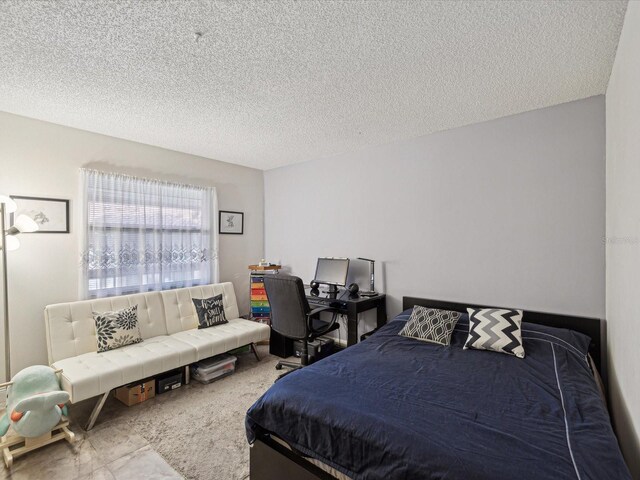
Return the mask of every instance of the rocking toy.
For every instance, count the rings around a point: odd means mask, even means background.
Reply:
[[[57,375],[62,370],[55,370],[47,366],[37,365],[26,368],[14,376],[11,381],[0,385],[7,387],[6,413],[0,420],[0,448],[7,468],[11,467],[14,459],[28,452],[57,441],[65,439],[72,444],[74,440],[74,434],[68,428],[69,421],[61,418],[67,415],[67,408],[66,403],[69,399],[69,394],[61,390]],[[7,433],[11,426],[14,433]]]

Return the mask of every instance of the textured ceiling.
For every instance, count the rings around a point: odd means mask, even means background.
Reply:
[[[15,1],[0,1],[0,110],[211,158],[265,169],[327,156],[604,93],[608,82],[627,1],[442,1],[271,1]]]

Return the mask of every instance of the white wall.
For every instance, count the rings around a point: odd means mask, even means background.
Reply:
[[[278,260],[307,282],[313,277],[316,256],[369,257],[381,262],[382,288],[390,297],[388,315],[400,312],[402,295],[409,295],[604,317],[605,257],[603,239],[605,231],[605,149],[604,97],[600,96],[392,144],[374,147],[352,154],[265,171],[265,231],[267,260]]]
[[[606,154],[607,158],[606,175],[607,188],[606,209],[607,222],[606,229],[607,238],[606,307],[608,323],[608,340],[610,363],[610,390],[614,421],[623,452],[635,478],[640,478],[640,443],[638,438],[640,430],[640,350],[635,331],[640,327],[640,96],[640,3],[629,2],[624,24],[606,96]]]
[[[21,249],[8,253],[12,355],[12,369],[14,373],[30,364],[47,362],[43,315],[43,306],[52,303],[76,300],[78,295],[79,265],[79,168],[85,167],[202,185],[211,185],[217,188],[220,209],[245,211],[244,235],[220,235],[220,277],[222,281],[233,281],[242,314],[248,312],[248,265],[263,257],[264,242],[263,215],[263,171],[225,163],[0,112],[0,192],[13,195],[37,196],[70,199],[72,215],[71,234],[42,234],[20,235]],[[4,354],[1,354],[1,369],[4,373]]]

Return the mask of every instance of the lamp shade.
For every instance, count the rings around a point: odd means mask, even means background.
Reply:
[[[21,233],[28,233],[37,231],[39,228],[38,224],[32,219],[26,215],[22,214],[15,219],[13,227],[14,227]]]
[[[8,196],[0,194],[0,203],[4,205],[5,209],[5,213],[12,213],[16,211],[17,210],[17,206],[14,200],[12,199]]]
[[[20,243],[18,238],[14,236],[6,236],[5,239],[6,239],[6,243],[7,251],[11,251],[16,250],[20,247]]]

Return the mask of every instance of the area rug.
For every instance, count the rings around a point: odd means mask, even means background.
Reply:
[[[209,384],[201,384],[195,381],[174,391],[160,395],[139,405],[127,407],[114,398],[110,398],[103,409],[95,429],[107,428],[125,432],[132,431],[141,436],[180,474],[189,479],[210,479],[243,480],[249,478],[249,451],[244,428],[244,417],[247,410],[273,383],[280,373],[275,368],[278,358],[268,355],[266,347],[258,347],[263,360],[257,362],[251,353],[239,354],[236,373]],[[80,404],[71,415],[79,420],[87,417],[92,404]]]

